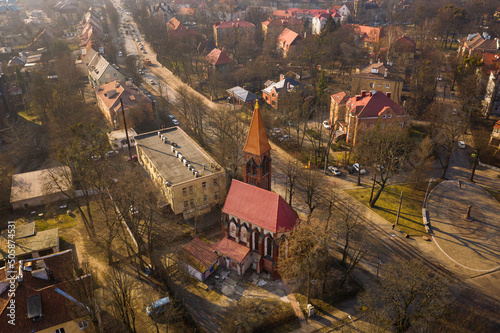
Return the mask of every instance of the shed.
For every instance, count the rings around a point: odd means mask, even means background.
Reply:
[[[193,276],[200,281],[204,281],[213,271],[215,271],[219,263],[219,255],[216,254],[212,245],[208,244],[200,239],[195,237],[178,252],[178,263],[180,269]]]
[[[237,86],[227,90],[229,97],[234,98],[235,100],[238,105],[244,104],[246,103],[253,104],[257,98],[257,96],[251,92],[247,91],[241,87]]]

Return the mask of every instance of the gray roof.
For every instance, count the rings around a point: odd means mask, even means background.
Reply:
[[[241,87],[237,86],[227,90],[227,92],[245,103],[253,101],[257,99],[257,96],[251,92],[247,91]]]
[[[52,178],[59,179],[68,175],[70,175],[70,171],[68,167],[57,167],[19,174],[15,174],[12,176],[11,195],[10,203],[11,203],[44,196],[49,194],[60,193],[59,187],[53,186]],[[66,192],[69,188],[69,185],[65,181],[61,181],[59,184],[62,190]]]
[[[37,232],[33,235],[21,238],[15,237],[15,245],[16,243],[15,252],[17,257],[45,250],[51,249],[57,246],[59,241],[58,230],[57,228],[43,231]],[[9,239],[6,230],[0,234],[0,253],[4,259],[8,257],[8,245]],[[15,227],[18,228],[22,226],[20,225]]]
[[[158,132],[167,138],[168,144],[164,143],[158,135],[156,131],[139,135],[135,137],[136,145],[142,148],[143,152],[151,161],[165,181],[168,181],[175,185],[183,182],[192,180],[196,178],[188,169],[171,150],[171,142],[175,142],[177,146],[175,149],[183,155],[191,166],[203,176],[213,174],[217,171],[209,167],[212,165],[217,165],[220,171],[220,166],[197,144],[181,129],[177,127],[172,127]],[[206,166],[205,171],[202,165]]]

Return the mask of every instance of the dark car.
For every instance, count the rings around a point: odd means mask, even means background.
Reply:
[[[355,170],[351,165],[347,165],[345,168],[349,174],[353,173]]]

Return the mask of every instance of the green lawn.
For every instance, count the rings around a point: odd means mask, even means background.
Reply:
[[[411,236],[421,236],[426,234],[422,219],[422,205],[425,194],[426,187],[420,186],[416,190],[411,186],[390,186],[385,188],[377,202],[375,207],[370,208],[376,213],[388,221],[388,223],[393,224],[396,222],[396,218],[401,190],[404,192],[403,199],[399,221],[397,228]],[[370,197],[371,187],[357,190],[347,190],[346,192],[364,205],[368,206],[368,202]]]
[[[60,230],[73,227],[79,222],[80,218],[79,214],[73,214],[73,216],[68,216],[70,215],[61,212],[61,214],[53,217],[40,217],[35,218],[36,225],[37,231],[42,231],[50,229],[57,228]]]
[[[28,112],[24,112],[25,111],[17,113],[25,119],[29,121],[34,123],[39,124],[39,121],[38,116],[37,116],[33,114],[29,114]]]

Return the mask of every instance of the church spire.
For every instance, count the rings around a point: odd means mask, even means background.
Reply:
[[[258,101],[256,101],[253,115],[245,146],[244,145],[243,151],[254,155],[261,156],[265,153],[271,149],[271,147],[269,143],[260,111]]]

